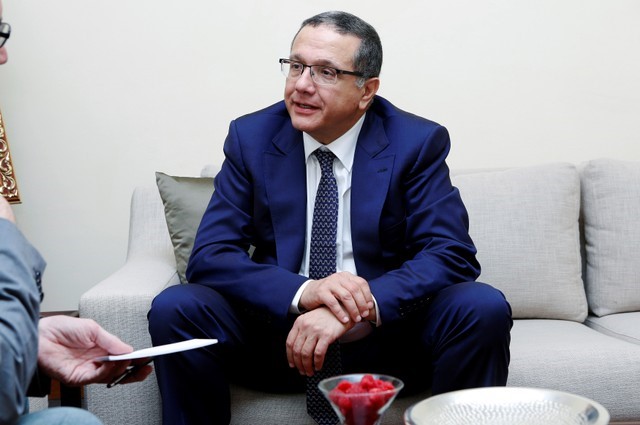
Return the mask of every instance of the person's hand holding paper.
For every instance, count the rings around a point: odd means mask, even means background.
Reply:
[[[217,343],[218,339],[193,339],[175,343],[152,347],[118,355],[111,355],[103,356],[93,359],[97,362],[123,362],[132,361],[133,364],[127,367],[124,372],[118,375],[108,383],[107,387],[110,388],[116,385],[125,383],[136,382],[144,369],[150,367],[148,364],[157,356],[199,348]],[[142,379],[148,375],[147,373]]]
[[[93,321],[89,319],[80,319],[61,315],[42,318],[39,323],[39,342],[38,365],[46,374],[69,386],[79,386],[92,383],[106,383],[125,372],[133,360],[124,360],[113,362],[97,362],[96,358],[113,353],[128,353],[133,351],[132,347],[106,331]],[[148,365],[139,369],[133,374],[127,378],[126,382],[135,382],[144,380],[152,371],[152,367]],[[141,359],[132,363],[144,363],[144,359]]]

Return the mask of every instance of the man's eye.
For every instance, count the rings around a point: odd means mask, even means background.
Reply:
[[[294,63],[296,62],[292,63],[291,62],[290,66],[292,70],[298,72],[302,70],[303,69],[303,65],[299,63]]]
[[[322,67],[324,68],[321,68],[319,73],[324,77],[329,78],[333,78],[337,75],[334,69],[332,68],[326,67]]]

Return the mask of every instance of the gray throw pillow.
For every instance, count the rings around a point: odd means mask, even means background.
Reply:
[[[529,319],[561,319],[582,322],[587,314],[586,296],[581,276],[579,225],[580,184],[576,167],[570,164],[546,164],[504,170],[467,173],[461,172],[452,174],[452,181],[459,189],[470,216],[470,234],[478,250],[478,259],[482,267],[482,273],[479,280],[501,289],[512,306],[514,318]]]
[[[606,159],[588,161],[582,166],[581,173],[583,206],[582,215],[584,228],[586,257],[585,280],[589,305],[593,313],[599,316],[640,310],[640,220],[638,216],[640,209],[640,162]]]
[[[203,215],[213,193],[213,178],[199,177],[180,177],[172,176],[156,171],[156,181],[164,207],[167,226],[174,249],[178,273],[181,282],[186,283],[186,269],[193,246],[196,233]]]

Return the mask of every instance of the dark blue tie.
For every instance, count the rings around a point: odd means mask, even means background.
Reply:
[[[336,248],[338,205],[338,195],[337,184],[333,172],[334,153],[327,151],[315,150],[314,154],[318,159],[321,169],[321,178],[319,183],[315,201],[311,235],[309,277],[313,279],[320,279],[336,272]]]
[[[311,234],[309,275],[310,279],[321,279],[336,272],[336,248],[338,205],[338,193],[336,180],[333,171],[333,163],[336,156],[331,152],[318,149],[314,153],[320,163],[321,175],[315,201]],[[315,372],[313,376],[307,378],[307,412],[319,425],[334,425],[338,423],[338,418],[328,402],[317,387],[319,381],[326,378],[340,374],[341,370],[339,346],[337,342],[331,344],[327,352],[322,370]]]

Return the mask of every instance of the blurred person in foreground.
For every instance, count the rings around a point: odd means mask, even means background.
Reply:
[[[40,319],[40,303],[43,297],[41,280],[45,265],[45,261],[19,230],[11,207],[5,198],[0,195],[0,425],[97,425],[102,423],[95,416],[86,410],[70,407],[56,407],[28,413],[28,396],[45,396],[49,391],[51,377],[68,386],[80,386],[93,383],[108,383],[124,372],[131,362],[127,361],[111,362],[94,362],[95,358],[110,354],[122,354],[132,352],[132,347],[106,331],[92,320],[59,315]],[[6,43],[12,28],[3,20],[2,4],[0,0],[0,65],[7,61]],[[146,378],[153,369],[147,365],[122,383],[140,381]]]

